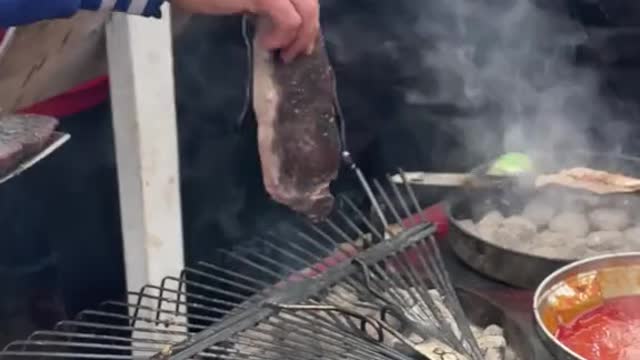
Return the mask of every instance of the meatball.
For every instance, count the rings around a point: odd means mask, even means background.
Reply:
[[[587,249],[584,244],[580,244],[576,242],[571,243],[547,244],[543,244],[537,247],[530,249],[532,254],[548,258],[562,260],[574,260],[582,258],[585,254]]]
[[[628,229],[624,232],[624,235],[627,247],[630,251],[640,251],[640,226],[636,226]]]
[[[495,239],[495,235],[498,229],[497,227],[488,227],[490,226],[481,227],[477,226],[479,227],[476,227],[476,234],[481,238],[487,240],[492,241]]]
[[[512,216],[510,217],[505,219],[500,225],[502,227],[516,227],[525,228],[526,230],[535,232],[537,229],[535,224],[529,220],[523,217],[519,216]]]
[[[494,232],[493,240],[497,243],[503,246],[516,249],[522,247],[522,245],[528,243],[536,234],[537,227],[532,222],[522,217],[514,216],[504,220]]]
[[[587,204],[587,205],[592,207],[599,206],[603,201],[603,197],[599,195],[591,194],[584,194],[579,197]]]
[[[479,227],[498,227],[502,222],[504,220],[504,216],[498,211],[492,211],[488,213],[477,223],[478,228]]]
[[[559,196],[559,200],[556,201],[562,201],[562,210],[569,212],[585,212],[589,208],[589,204],[587,200],[585,200],[582,196],[574,194],[564,194]]]
[[[582,257],[583,258],[588,258],[602,255],[604,253],[599,251],[598,251],[588,248],[587,248],[584,253]]]
[[[566,259],[570,259],[572,260],[584,258],[588,256],[589,250],[587,244],[587,240],[584,238],[575,239],[575,242],[569,246],[570,251],[567,255]]]
[[[462,220],[458,222],[459,227],[463,229],[472,234],[476,234],[477,232],[476,226],[472,220]]]
[[[487,214],[477,223],[475,228],[478,235],[483,238],[489,240],[493,239],[496,231],[504,219],[503,215],[497,211],[492,211]]]
[[[547,202],[542,199],[537,199],[530,202],[524,209],[521,215],[539,227],[546,226],[550,221],[555,213],[554,207]]]
[[[589,214],[589,218],[594,228],[603,231],[619,231],[627,227],[630,222],[630,218],[627,212],[621,209],[611,208],[601,208],[593,211]]]
[[[549,224],[549,228],[551,231],[571,236],[575,238],[579,237],[583,237],[587,235],[589,231],[589,223],[585,215],[574,212],[562,212],[554,218],[552,220]]]
[[[543,246],[539,246],[531,248],[530,252],[534,255],[547,258],[556,258],[558,254],[558,250],[556,246],[541,245]]]
[[[610,200],[609,202],[611,207],[624,210],[629,214],[636,214],[640,213],[640,198],[635,194],[614,194],[609,196]]]
[[[535,236],[533,243],[540,246],[557,246],[562,243],[566,242],[567,236],[563,234],[550,231],[543,231]]]
[[[597,231],[599,232],[594,232],[589,235],[586,240],[587,247],[592,250],[599,252],[607,252],[624,249],[625,243],[625,238],[622,232],[616,231]]]

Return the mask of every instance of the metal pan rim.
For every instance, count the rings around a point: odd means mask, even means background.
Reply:
[[[564,279],[567,272],[589,264],[595,265],[605,260],[637,260],[640,265],[640,252],[624,252],[626,253],[609,254],[601,255],[573,262],[558,269],[544,279],[537,288],[534,294],[532,308],[537,329],[537,333],[543,337],[543,343],[551,342],[555,346],[561,349],[563,352],[577,360],[589,360],[574,352],[556,338],[547,328],[543,321],[539,310],[540,308],[543,296],[546,296],[553,286],[557,284]]]

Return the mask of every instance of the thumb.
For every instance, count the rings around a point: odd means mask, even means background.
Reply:
[[[258,38],[262,45],[269,50],[280,49],[286,47],[294,41],[302,22],[302,18],[298,13],[292,3],[288,0],[271,0],[263,2],[268,5],[258,10],[258,14],[262,15],[258,21],[257,28]]]

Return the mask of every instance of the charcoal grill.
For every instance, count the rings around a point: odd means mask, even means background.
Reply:
[[[59,323],[53,331],[37,331],[27,339],[9,344],[0,354],[1,359],[43,358],[86,359],[163,359],[171,360],[194,359],[393,359],[432,358],[427,355],[455,351],[479,360],[479,349],[463,310],[465,303],[479,324],[486,325],[488,312],[477,312],[479,297],[467,292],[458,298],[447,273],[434,238],[435,228],[431,223],[416,222],[399,231],[380,233],[350,200],[343,199],[345,211],[339,210],[335,218],[318,225],[310,225],[296,234],[299,239],[280,246],[267,240],[261,242],[261,250],[241,250],[223,253],[233,264],[218,265],[206,263],[184,269],[178,277],[166,277],[159,285],[146,285],[138,293],[129,293],[129,302],[108,301],[97,310],[84,311],[76,319]],[[507,337],[522,360],[533,358],[530,344],[515,326],[507,324]],[[417,207],[417,201],[406,184],[410,202],[406,202],[398,187],[393,190],[403,206],[392,210],[395,218],[403,211],[410,215],[410,207]],[[444,312],[433,303],[433,287],[437,290],[451,315],[452,321],[443,321]],[[424,339],[436,339],[427,348],[404,334],[407,328]],[[390,205],[390,196],[378,185],[382,198]],[[496,307],[488,306],[495,317]],[[274,260],[276,255],[285,261]]]

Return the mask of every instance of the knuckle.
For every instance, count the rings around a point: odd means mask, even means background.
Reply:
[[[298,15],[297,15],[289,18],[288,27],[292,29],[295,29],[299,28],[302,24],[302,18]]]

